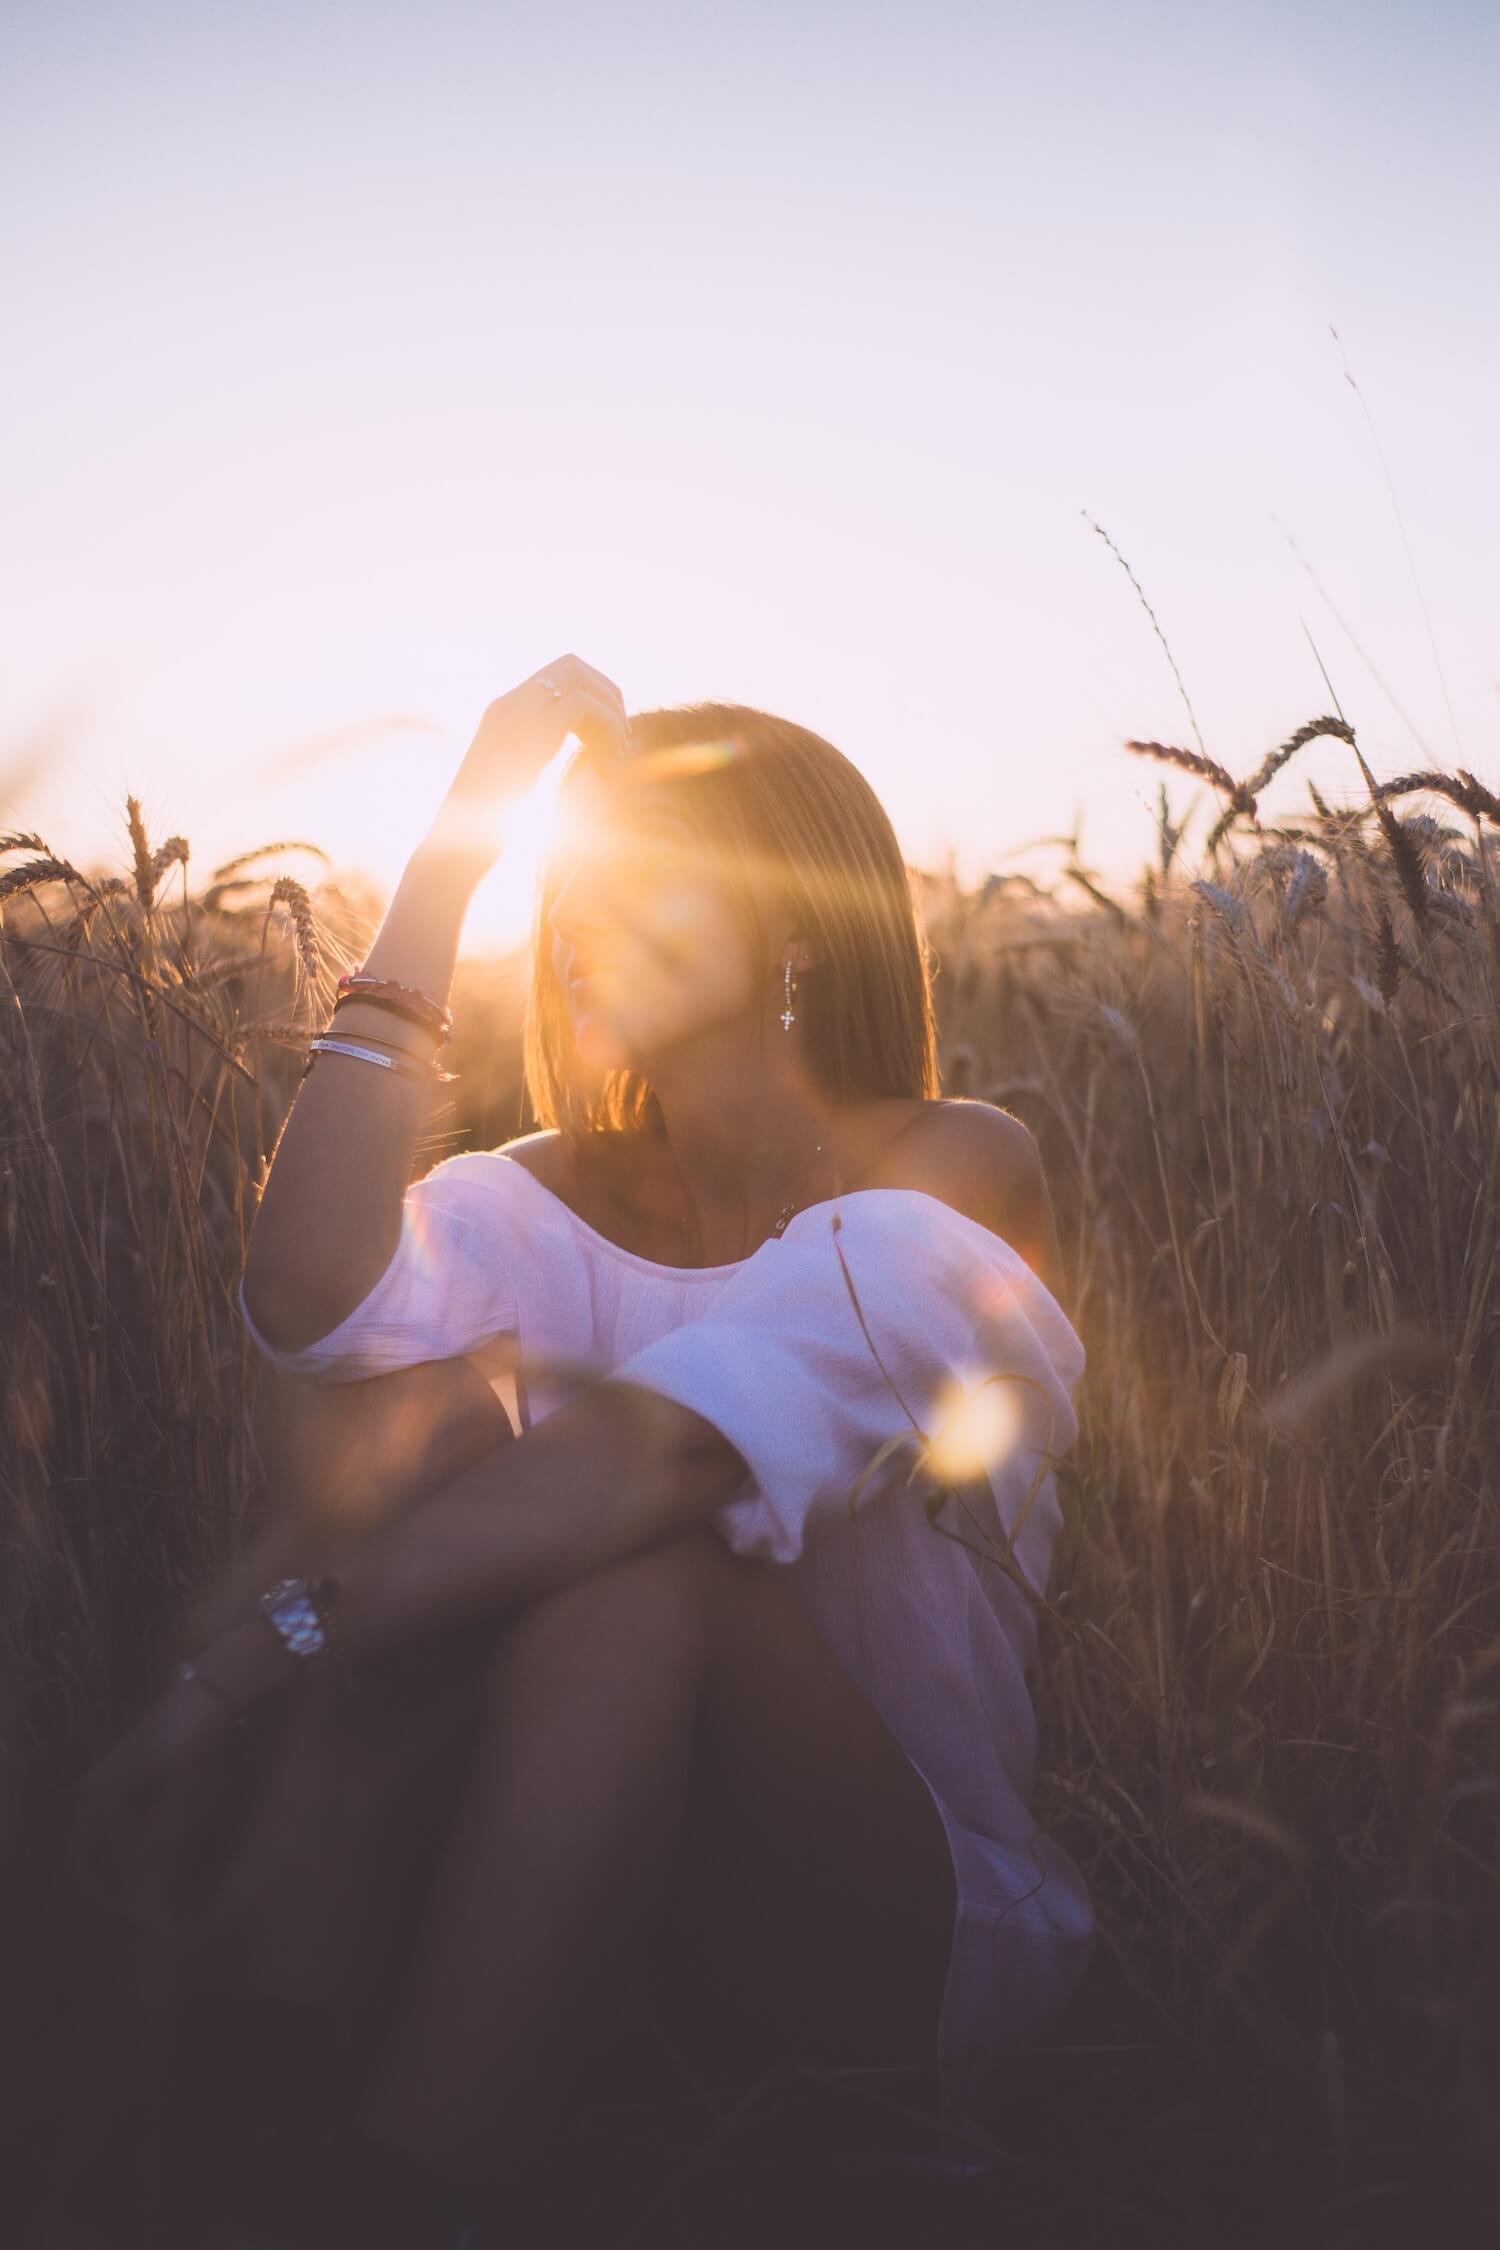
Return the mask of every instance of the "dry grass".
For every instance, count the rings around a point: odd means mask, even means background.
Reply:
[[[1500,1198],[1496,1198],[1500,804],[1471,776],[1424,771],[1376,786],[1344,722],[1318,719],[1290,736],[1241,784],[1200,753],[1132,744],[1222,793],[1209,873],[1188,876],[1163,788],[1160,855],[1130,898],[1114,898],[1075,860],[1050,896],[1019,876],[971,892],[923,878],[948,1090],[995,1100],[1031,1124],[1044,1153],[1087,1359],[1080,1438],[1059,1478],[1066,1519],[1035,1685],[1041,1732],[1039,1812],[1081,1860],[1102,1914],[1101,1968],[1072,2037],[1156,2058],[1180,2098],[1138,2146],[1098,2107],[1094,2138],[1126,2181],[1183,2172],[1190,2137],[1212,2134],[1215,2177],[1246,2180],[1294,2151],[1323,2201],[1327,2241],[1358,2242],[1409,2179],[1476,2179],[1494,2163],[1500,2094],[1500,1564]],[[304,1042],[371,926],[373,904],[234,861],[195,899],[181,838],[154,850],[132,805],[133,878],[85,878],[34,836],[4,837],[0,1211],[5,1575],[0,1585],[6,1930],[27,1929],[66,1777],[158,1673],[188,1593],[236,1550],[261,1503],[246,1411],[252,1370],[232,1301],[250,1208]],[[515,969],[460,971],[455,1109],[422,1158],[522,1130]],[[1359,760],[1366,796],[1265,827],[1256,802],[1269,777],[1315,732],[1341,735]],[[1076,2087],[1055,2105],[1077,2166]],[[1420,789],[1449,819],[1401,808]]]

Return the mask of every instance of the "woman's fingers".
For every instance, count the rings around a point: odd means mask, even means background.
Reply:
[[[538,686],[547,698],[559,707],[575,695],[591,697],[613,716],[615,725],[622,736],[628,727],[624,698],[617,683],[606,674],[575,655],[568,654],[545,666],[524,685],[528,689]],[[561,697],[554,695],[553,690],[562,690]]]
[[[628,725],[623,696],[613,680],[569,654],[488,705],[438,815],[437,828],[446,840],[464,838],[488,864],[503,846],[506,808],[524,795],[570,734],[576,736],[590,762],[608,770],[628,754]]]
[[[628,723],[622,705],[586,689],[581,689],[558,705],[559,711],[567,711],[564,732],[575,734],[593,763],[605,769],[622,761],[628,752]]]
[[[571,735],[577,739],[589,766],[608,775],[631,755],[630,727],[623,694],[613,678],[568,651],[487,705],[423,842],[450,865],[455,873],[479,881],[505,851],[514,810]]]

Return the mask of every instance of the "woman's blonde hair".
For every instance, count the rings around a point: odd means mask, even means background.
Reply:
[[[630,717],[630,765],[693,819],[716,846],[735,910],[758,957],[766,957],[766,939],[748,877],[753,865],[818,954],[817,966],[795,973],[808,1068],[835,1102],[893,1096],[932,1098],[940,1092],[931,983],[933,968],[908,870],[888,816],[868,781],[834,745],[806,729],[751,707],[699,702]],[[579,1059],[565,996],[552,969],[549,914],[561,880],[550,858],[539,875],[534,909],[531,979],[523,1041],[524,1089],[537,1122],[574,1138],[601,1131],[660,1130],[661,1112],[649,1080],[628,1066],[599,1071]]]

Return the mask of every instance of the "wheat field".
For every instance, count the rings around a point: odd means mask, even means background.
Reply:
[[[1500,1115],[1500,803],[1468,772],[1374,777],[1345,722],[1327,717],[1290,733],[1246,780],[1166,743],[1126,746],[1160,771],[1159,852],[1128,895],[1113,895],[1075,858],[1050,887],[998,874],[975,890],[913,871],[935,970],[945,1091],[1000,1103],[1033,1128],[1044,1156],[1086,1368],[1034,1690],[1040,1728],[1037,1812],[1080,1861],[1101,1914],[1098,1962],[1021,2112],[1031,2181],[1084,2168],[1119,2215],[1102,2239],[1216,2240],[1272,2179],[1292,2180],[1323,2244],[1395,2239],[1500,2182],[1500,1208],[1494,1159]],[[282,842],[242,855],[195,889],[187,841],[154,842],[130,799],[131,866],[83,872],[32,833],[1,837],[0,1496],[7,1562],[0,1584],[0,1907],[9,1950],[1,2094],[12,2119],[48,2097],[37,2051],[58,2048],[45,1898],[68,1781],[155,1685],[193,1595],[240,1552],[266,1507],[252,1408],[258,1371],[233,1299],[259,1180],[338,972],[358,962],[381,903],[343,888],[315,845]],[[524,1131],[517,966],[462,962],[454,993],[456,1083],[435,1113],[420,1163]],[[1270,826],[1259,806],[1267,782],[1317,735],[1347,746],[1351,794]],[[1193,871],[1169,797],[1193,786],[1214,813]],[[1163,2181],[1204,2231],[1171,2232]]]

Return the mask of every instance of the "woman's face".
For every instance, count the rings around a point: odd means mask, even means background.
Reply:
[[[578,1053],[599,1068],[641,1068],[705,1030],[736,1019],[752,1020],[763,983],[731,906],[728,882],[715,860],[715,846],[658,784],[601,776],[580,761],[561,791],[562,814],[551,860],[559,878],[549,916],[552,967],[570,1012]]]

